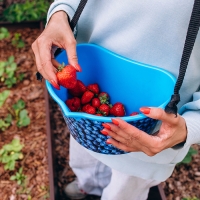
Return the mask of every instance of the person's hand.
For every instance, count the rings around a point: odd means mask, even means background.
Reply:
[[[76,51],[76,41],[69,25],[68,18],[67,14],[63,11],[60,11],[53,14],[48,24],[45,29],[40,36],[36,39],[32,45],[32,48],[35,55],[36,65],[37,65],[37,69],[45,79],[49,81],[52,85],[58,89],[59,89],[59,86],[57,80],[56,73],[56,69],[60,64],[55,60],[53,56],[52,47],[56,46],[60,48],[64,48],[66,50],[69,64],[73,66],[77,71],[81,71],[81,69],[78,63]]]
[[[158,153],[165,149],[175,146],[175,145],[185,141],[187,136],[187,130],[185,120],[178,114],[177,117],[173,114],[168,114],[163,110],[159,108],[141,108],[140,111],[149,117],[154,119],[161,120],[162,124],[159,131],[155,135],[150,135],[140,130],[128,123],[119,118],[113,118],[111,123],[107,123],[101,124],[105,127],[102,131],[101,130],[102,134],[112,136],[107,140],[107,144],[111,144],[116,147],[127,152],[143,152],[149,156],[153,156]]]

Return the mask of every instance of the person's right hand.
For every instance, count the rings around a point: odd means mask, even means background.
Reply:
[[[55,60],[53,56],[52,47],[56,46],[60,48],[66,49],[69,64],[73,66],[77,71],[81,71],[81,69],[78,63],[78,61],[76,51],[76,41],[70,27],[67,14],[63,11],[59,11],[59,12],[54,13],[51,18],[45,29],[40,36],[36,39],[32,45],[32,48],[35,55],[36,64],[38,70],[44,78],[50,82],[55,88],[59,89],[59,86],[56,75],[56,69],[60,64]]]

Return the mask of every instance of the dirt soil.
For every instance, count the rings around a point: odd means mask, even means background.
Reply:
[[[0,41],[0,61],[5,61],[11,55],[15,56],[15,61],[17,64],[17,74],[24,73],[24,79],[11,88],[11,94],[0,110],[0,119],[4,118],[9,113],[8,109],[20,99],[24,100],[31,122],[27,127],[19,128],[14,124],[8,129],[3,132],[0,130],[0,149],[5,144],[10,143],[13,138],[20,138],[20,142],[24,144],[22,151],[24,155],[24,158],[16,163],[15,171],[5,171],[3,165],[0,163],[0,200],[26,200],[29,194],[32,197],[31,200],[37,200],[48,199],[49,193],[48,161],[47,154],[46,117],[45,109],[44,90],[43,85],[35,79],[36,68],[33,53],[31,47],[31,45],[40,33],[40,30],[27,28],[19,30],[11,31],[11,38]],[[16,183],[16,181],[10,181],[10,176],[14,174],[21,167],[23,167],[23,172],[27,177],[27,181],[26,192],[22,191],[20,187]],[[22,34],[22,38],[25,42],[25,47],[20,49],[12,46],[11,41],[13,34],[17,32]],[[0,86],[0,92],[7,88],[1,83]]]

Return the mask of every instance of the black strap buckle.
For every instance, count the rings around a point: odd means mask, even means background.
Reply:
[[[36,74],[36,78],[38,81],[42,81],[43,77],[38,71]]]

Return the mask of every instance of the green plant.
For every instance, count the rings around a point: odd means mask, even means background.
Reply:
[[[199,198],[195,197],[189,198],[191,197],[187,197],[182,199],[183,200],[200,200]]]
[[[198,152],[198,151],[191,147],[190,148],[186,156],[185,157],[179,164],[187,164],[191,162],[192,160],[193,155],[197,154]]]
[[[22,185],[21,186],[25,185],[25,181],[26,177],[23,173],[23,168],[21,167],[17,173],[16,171],[16,174],[11,176],[10,179],[11,180],[16,180],[18,185]]]
[[[4,90],[4,91],[0,93],[0,108],[1,108],[6,100],[10,94],[10,90]]]
[[[11,88],[15,83],[16,85],[17,79],[15,76],[15,72],[17,68],[17,64],[14,61],[14,56],[10,56],[7,61],[1,61],[0,64],[0,74],[1,82],[5,82],[3,83],[9,88]]]
[[[6,61],[0,61],[0,81],[4,83],[8,88],[10,88],[19,81],[23,80],[24,76],[24,74],[23,73],[19,74],[16,75],[17,68],[17,64],[13,61],[15,60],[14,56],[10,56]]]
[[[15,33],[13,38],[12,39],[11,44],[12,42],[12,45],[18,48],[23,48],[25,45],[24,41],[22,40],[21,35],[20,33]]]
[[[0,130],[4,131],[5,130],[11,125],[12,121],[12,115],[10,114],[8,114],[6,118],[2,119],[0,119]]]
[[[15,164],[17,160],[22,159],[23,159],[23,155],[21,151],[24,145],[21,144],[19,139],[13,139],[11,142],[11,143],[4,145],[0,151],[0,163],[1,161],[4,165],[5,163],[4,168],[6,170],[14,170],[15,168]]]
[[[49,2],[44,0],[30,1],[27,0],[25,3],[16,3],[11,5],[6,9],[4,10],[3,15],[3,16],[7,21],[12,22],[31,21],[34,20],[45,20],[46,18],[46,14],[50,5]]]
[[[0,40],[2,40],[6,38],[9,38],[10,37],[10,33],[9,33],[8,29],[7,29],[3,27],[1,27],[0,30]]]
[[[26,126],[30,124],[30,118],[28,116],[28,112],[25,108],[24,110],[25,106],[25,102],[24,101],[20,99],[21,100],[16,101],[18,102],[12,106],[13,110],[14,110],[14,114],[17,121],[17,125],[18,127],[22,127]]]

